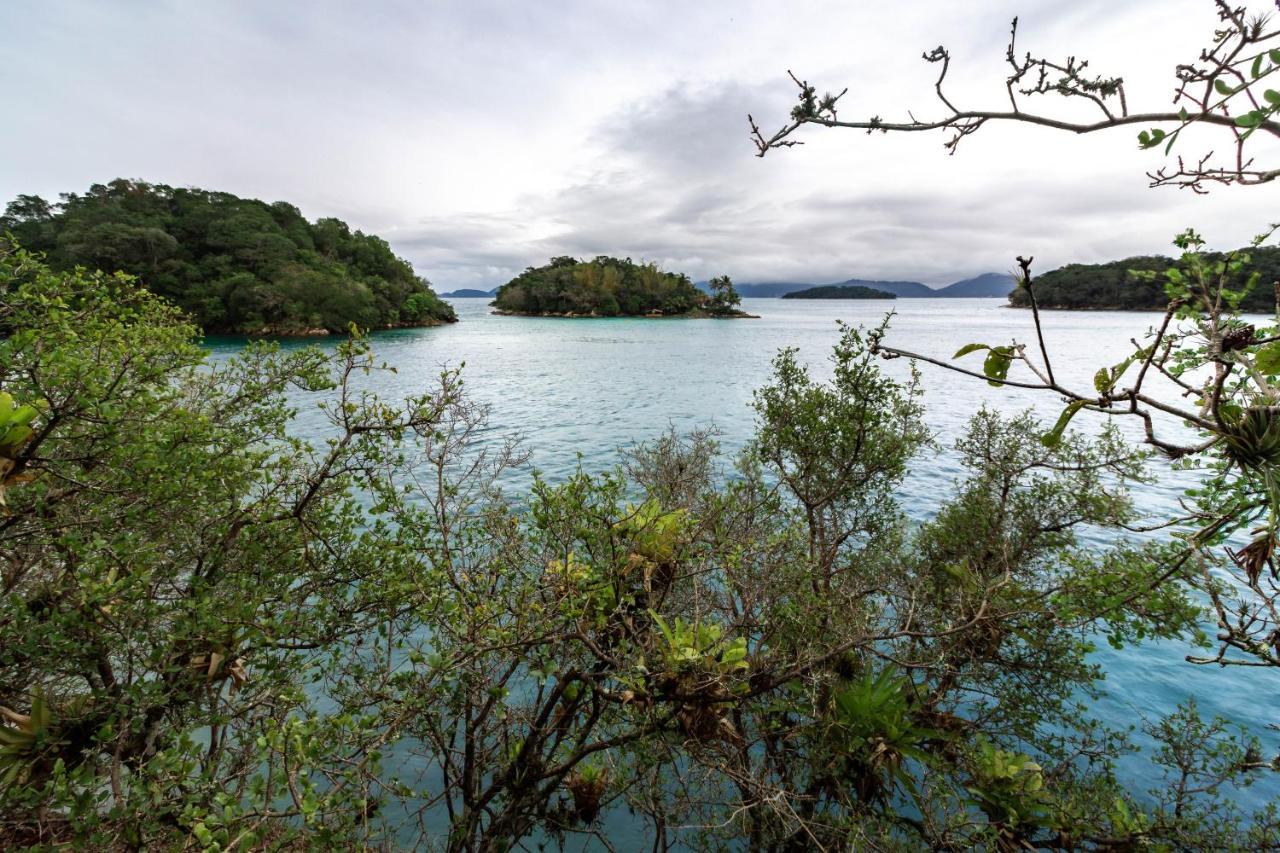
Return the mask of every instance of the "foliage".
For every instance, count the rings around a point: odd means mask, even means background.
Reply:
[[[77,266],[136,275],[147,288],[186,310],[207,333],[293,334],[317,329],[345,333],[352,324],[364,329],[404,325],[425,325],[455,319],[451,307],[438,298],[405,260],[396,257],[383,239],[352,230],[339,219],[328,218],[309,223],[293,205],[238,198],[232,194],[118,179],[104,185],[93,185],[86,194],[65,193],[54,206],[35,196],[18,196],[0,218],[0,234],[8,230],[26,249],[44,253],[51,268],[67,271]]]
[[[1186,515],[1166,521],[1183,547],[1171,550],[1157,570],[1157,585],[1176,577],[1194,586],[1212,606],[1218,629],[1219,652],[1211,658],[1194,657],[1193,662],[1280,666],[1280,592],[1273,557],[1280,532],[1280,424],[1276,381],[1280,374],[1280,323],[1258,327],[1241,313],[1259,307],[1255,299],[1265,294],[1280,319],[1280,290],[1261,286],[1276,271],[1268,266],[1280,250],[1262,248],[1276,231],[1275,225],[1256,238],[1252,247],[1224,254],[1203,252],[1204,239],[1192,229],[1179,234],[1173,242],[1184,251],[1177,265],[1140,275],[1165,295],[1164,319],[1121,363],[1098,368],[1092,389],[1073,389],[1056,381],[1039,321],[1040,281],[1025,275],[1020,287],[1033,311],[1042,360],[1036,362],[1019,343],[996,348],[977,343],[961,349],[956,358],[981,349],[1003,354],[997,365],[989,357],[983,372],[991,384],[1004,385],[1012,365],[1019,362],[1032,373],[1032,381],[1017,381],[1022,387],[1050,391],[1064,398],[1067,404],[1054,428],[1042,436],[1042,443],[1055,444],[1076,412],[1090,410],[1113,416],[1136,416],[1142,420],[1148,442],[1185,466],[1203,470],[1202,484],[1188,492]],[[1172,405],[1149,387],[1154,378],[1172,385],[1191,406]],[[1169,418],[1200,433],[1198,442],[1165,439]],[[1166,418],[1161,430],[1155,416]]]
[[[530,268],[498,289],[493,305],[502,312],[536,315],[629,316],[654,315],[675,316],[699,313],[726,316],[742,315],[735,307],[740,301],[727,276],[720,278],[710,297],[698,290],[687,276],[660,271],[654,264],[637,264],[630,260],[601,256],[588,262],[568,257],[556,257],[542,267]]]
[[[706,310],[715,315],[731,315],[736,313],[741,303],[741,299],[728,276],[720,276],[711,279],[708,283],[710,297],[705,304]]]
[[[1155,802],[1119,788],[1111,764],[1127,742],[1088,719],[1087,702],[1101,675],[1087,658],[1098,635],[1119,643],[1185,634],[1197,612],[1178,591],[1130,582],[1163,553],[1126,543],[1100,554],[1077,543],[1081,528],[1116,530],[1133,519],[1124,486],[1142,467],[1113,435],[1090,441],[1069,431],[1047,447],[1033,418],[980,413],[957,448],[969,468],[926,525],[907,527],[897,497],[908,464],[930,446],[913,377],[899,382],[881,372],[871,347],[885,332],[843,329],[828,382],[818,381],[786,350],[756,400],[757,434],[729,469],[709,434],[669,435],[629,453],[618,470],[537,482],[520,503],[502,496],[495,484],[524,454],[492,439],[483,409],[467,401],[455,371],[419,397],[389,403],[364,390],[382,368],[358,337],[327,352],[253,344],[229,363],[207,363],[181,313],[126,277],[82,270],[59,274],[20,250],[0,256],[0,313],[14,331],[0,343],[0,389],[15,401],[45,400],[11,459],[20,474],[0,521],[0,732],[0,842],[9,847],[258,849],[424,847],[482,851],[607,834],[611,816],[631,814],[659,844],[764,849],[1141,846],[1216,847],[1234,827],[1251,847],[1277,844],[1275,821],[1219,807],[1266,762],[1238,760],[1215,727],[1169,723],[1178,748],[1148,756],[1174,773],[1212,771],[1213,787],[1188,783]],[[328,427],[308,442],[292,430],[295,405],[320,406]]]
[[[788,299],[894,299],[897,295],[868,287],[856,285],[830,285],[815,287],[783,294],[781,298]]]

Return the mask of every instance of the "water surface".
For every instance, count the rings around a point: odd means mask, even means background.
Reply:
[[[532,453],[532,465],[553,482],[579,466],[598,471],[617,463],[617,449],[655,437],[672,425],[681,430],[716,425],[726,452],[734,452],[753,432],[752,392],[768,380],[771,359],[783,347],[794,347],[819,377],[830,376],[828,356],[839,335],[838,322],[874,326],[891,310],[894,314],[887,343],[946,359],[969,342],[1034,344],[1030,312],[1007,308],[997,299],[800,300],[746,299],[742,307],[761,318],[750,320],[608,318],[588,319],[502,317],[491,315],[486,299],[455,299],[459,323],[443,327],[382,332],[373,336],[376,356],[398,368],[398,374],[376,377],[383,394],[398,395],[425,391],[443,367],[465,364],[464,375],[471,396],[491,406],[492,437],[521,434]],[[1272,720],[1264,709],[1280,706],[1280,685],[1270,670],[1197,667],[1182,661],[1190,646],[1168,642],[1096,654],[1107,670],[1106,697],[1091,710],[1111,724],[1124,727],[1168,712],[1192,694],[1203,711],[1250,719],[1268,755],[1276,753],[1277,738],[1261,727]],[[1063,405],[1049,395],[1021,389],[996,388],[922,364],[927,420],[942,449],[913,465],[902,493],[906,511],[916,520],[931,517],[950,484],[963,473],[950,446],[971,416],[984,404],[1009,412],[1035,406],[1052,421]],[[1072,388],[1090,389],[1095,370],[1122,360],[1160,315],[1140,312],[1044,312],[1044,323],[1057,378]],[[1156,461],[1161,480],[1136,492],[1139,508],[1156,515],[1174,511],[1188,477]],[[1273,776],[1243,793],[1242,805],[1261,804],[1280,793]],[[1158,783],[1144,763],[1126,760],[1120,767],[1142,791]],[[303,433],[324,429],[321,416],[303,405],[298,427]],[[229,355],[242,344],[234,339],[209,339],[216,358]],[[516,496],[529,484],[529,470],[512,475],[507,490]],[[905,377],[909,365],[902,359],[884,363],[887,371]],[[1126,433],[1140,439],[1139,423],[1122,419]],[[1096,427],[1083,412],[1077,424]],[[982,356],[974,354],[971,367],[979,370]]]

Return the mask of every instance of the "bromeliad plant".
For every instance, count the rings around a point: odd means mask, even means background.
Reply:
[[[470,852],[606,835],[623,808],[661,843],[780,851],[868,846],[959,849],[987,843],[1006,825],[1040,846],[1098,840],[1218,847],[1234,822],[1165,820],[1117,785],[1110,763],[1122,741],[1099,736],[1075,702],[1099,677],[1087,656],[1095,632],[1120,642],[1179,635],[1188,625],[1186,599],[1131,583],[1153,558],[1132,545],[1099,555],[1075,544],[1080,524],[1114,529],[1131,518],[1116,479],[1135,473],[1110,443],[1067,434],[1048,447],[1035,420],[981,413],[957,449],[969,471],[930,522],[908,528],[897,498],[913,457],[930,444],[915,384],[883,374],[873,350],[884,331],[842,330],[828,382],[815,379],[793,350],[781,353],[756,399],[757,433],[728,473],[708,435],[667,436],[628,454],[620,470],[536,482],[526,502],[513,504],[497,487],[524,453],[492,439],[484,409],[468,401],[453,370],[422,394],[391,404],[366,390],[381,369],[363,340],[286,352],[256,344],[228,362],[209,364],[181,315],[125,278],[87,272],[57,275],[27,253],[0,253],[0,390],[16,401],[48,401],[17,454],[33,478],[11,491],[0,524],[0,845],[17,847],[260,849],[420,846]],[[972,757],[982,742],[1043,766],[1042,788],[1058,802],[1106,801],[1106,810],[1074,809],[1060,836],[1029,829],[1030,765],[978,772]],[[293,408],[315,402],[326,426],[308,442],[293,430]],[[1169,807],[1184,814],[1209,795],[1187,789]],[[1265,815],[1252,839],[1280,839]],[[1198,750],[1194,737],[1179,741],[1178,761]]]
[[[883,801],[894,793],[895,786],[900,784],[915,797],[920,796],[913,780],[918,773],[907,762],[925,766],[934,764],[935,750],[947,739],[944,734],[921,724],[913,713],[915,685],[892,666],[886,666],[878,672],[870,670],[833,695],[832,722],[837,744],[832,753],[847,762],[844,771],[860,802]]]
[[[972,780],[967,790],[972,796],[973,802],[988,818],[996,835],[997,847],[1007,850],[1027,849],[1041,830],[1057,828],[1053,800],[1046,787],[1042,767],[1027,755],[998,748],[980,739],[971,754]]]
[[[29,713],[24,714],[0,705],[0,791],[11,786],[29,783],[48,753],[53,752],[58,744],[52,725],[52,717],[47,698],[39,690],[34,690],[31,695]]]
[[[649,612],[664,639],[663,663],[674,671],[704,673],[711,676],[732,674],[749,668],[747,640],[740,636],[729,640],[724,637],[724,627],[710,622],[687,622],[678,616],[670,626],[658,613]]]
[[[0,508],[4,507],[6,488],[30,480],[32,475],[24,472],[24,461],[21,456],[21,451],[36,436],[32,424],[47,405],[42,399],[32,403],[17,404],[11,394],[0,391]]]

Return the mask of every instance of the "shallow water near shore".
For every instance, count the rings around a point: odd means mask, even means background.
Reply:
[[[679,430],[716,426],[727,461],[753,433],[752,392],[769,378],[771,358],[783,347],[795,347],[819,378],[830,376],[828,356],[839,335],[838,322],[876,326],[888,311],[894,312],[886,343],[947,360],[965,343],[1034,343],[1030,312],[1007,308],[999,299],[798,300],[746,299],[741,307],[761,318],[728,323],[710,318],[654,322],[641,318],[531,318],[492,315],[487,299],[453,299],[460,322],[449,326],[379,332],[372,336],[375,355],[399,370],[376,377],[377,390],[388,396],[426,391],[443,367],[464,364],[463,376],[472,398],[491,407],[491,441],[518,433],[532,454],[531,466],[553,483],[580,466],[597,472],[618,462],[618,449],[658,436],[672,425]],[[1280,749],[1280,736],[1264,727],[1280,702],[1280,688],[1273,672],[1248,668],[1197,667],[1182,660],[1196,650],[1186,643],[1155,643],[1117,651],[1104,647],[1095,657],[1107,674],[1103,696],[1089,711],[1112,726],[1125,727],[1163,715],[1194,695],[1202,713],[1248,718],[1268,757]],[[1015,388],[996,388],[923,363],[921,369],[927,420],[940,448],[914,463],[900,494],[905,510],[916,521],[930,518],[963,470],[951,445],[983,404],[1008,413],[1034,406],[1047,420],[1055,419],[1063,404],[1053,396]],[[1159,316],[1148,312],[1044,312],[1043,319],[1056,376],[1068,386],[1091,389],[1094,370],[1122,360]],[[1158,482],[1134,487],[1138,509],[1154,517],[1173,512],[1190,479],[1158,459],[1151,462]],[[1265,775],[1238,798],[1245,809],[1260,805],[1280,795],[1280,779]],[[1136,791],[1161,785],[1146,762],[1124,759],[1119,769]],[[323,415],[302,404],[296,428],[303,434],[324,432]],[[241,348],[243,339],[211,338],[205,342],[217,360]],[[531,469],[513,472],[503,486],[517,500],[531,482]],[[905,377],[910,368],[904,358],[884,363],[889,373]],[[1095,430],[1099,423],[1083,414],[1073,426]],[[1121,421],[1127,435],[1140,439],[1139,423]],[[628,848],[627,829],[619,825],[618,849]],[[317,345],[331,348],[336,342],[319,338]],[[973,355],[971,368],[980,369],[981,356]],[[292,340],[282,346],[301,346],[308,342]]]

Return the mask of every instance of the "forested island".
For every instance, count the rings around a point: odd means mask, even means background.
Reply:
[[[815,287],[783,294],[780,298],[785,299],[895,299],[896,295],[888,292],[858,285],[829,285]]]
[[[9,231],[23,248],[43,253],[50,268],[69,271],[77,266],[136,275],[145,286],[185,310],[206,333],[292,335],[344,332],[353,324],[362,329],[436,325],[457,320],[452,308],[379,237],[362,233],[336,218],[306,219],[293,204],[239,198],[233,194],[121,179],[94,185],[84,194],[67,193],[54,205],[35,195],[19,195],[0,218],[0,234]]]
[[[496,294],[496,290],[491,291],[487,291],[475,289],[465,288],[441,294],[442,297],[449,298],[491,298]]]
[[[1113,310],[1165,310],[1168,303],[1165,272],[1178,266],[1178,261],[1168,257],[1156,255],[1132,257],[1102,264],[1070,264],[1034,278],[1035,294],[1040,308]],[[1241,311],[1269,313],[1275,310],[1275,290],[1272,283],[1280,279],[1280,247],[1240,249],[1251,256],[1250,270],[1259,272],[1259,283],[1244,297]],[[1009,301],[1013,307],[1030,307],[1029,296],[1024,287],[1019,286],[1010,294]],[[1223,259],[1223,253],[1205,253],[1206,262],[1215,263]],[[1245,282],[1238,281],[1231,284],[1238,287]]]
[[[629,316],[698,317],[751,317],[739,309],[740,299],[727,275],[709,281],[710,294],[701,292],[687,275],[662,271],[651,263],[639,264],[627,259],[600,256],[587,262],[570,257],[556,257],[544,266],[529,269],[499,288],[492,304],[497,313],[528,316],[596,317]]]

